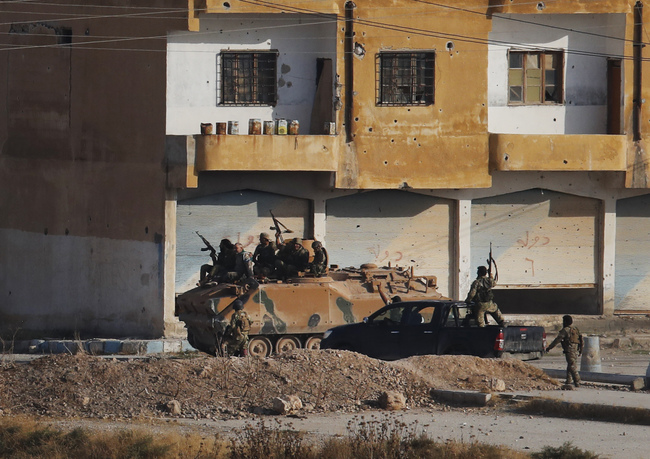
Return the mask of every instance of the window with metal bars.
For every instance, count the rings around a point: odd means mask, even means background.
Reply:
[[[434,52],[382,52],[377,55],[377,73],[378,77],[377,88],[377,105],[429,105],[434,103]]]
[[[508,76],[508,84],[509,90],[508,101],[510,105],[563,104],[563,79],[564,55],[562,51],[516,51],[510,50],[508,54],[509,71]]]
[[[263,52],[221,52],[221,102],[225,105],[268,105],[275,106],[277,102],[277,51],[267,51]]]

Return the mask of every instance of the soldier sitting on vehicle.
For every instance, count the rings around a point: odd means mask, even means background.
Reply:
[[[198,285],[203,285],[211,281],[217,281],[229,271],[234,269],[236,256],[235,247],[229,239],[222,239],[219,246],[219,254],[215,257],[211,251],[211,256],[213,263],[213,265],[206,264],[201,266],[200,279]]]
[[[228,356],[247,356],[248,354],[249,332],[251,328],[251,321],[247,313],[243,310],[244,306],[242,301],[238,299],[233,302],[234,313],[231,317],[230,324],[227,329],[225,334],[226,342],[226,351]]]
[[[260,242],[257,246],[253,254],[254,274],[261,277],[269,277],[275,269],[276,253],[276,249],[275,244],[271,242],[269,234],[262,232],[259,237]]]
[[[301,271],[305,271],[309,265],[309,253],[302,245],[302,240],[299,238],[295,238],[289,243],[281,244],[279,247],[278,259],[275,264],[279,276],[285,279],[296,275]]]
[[[310,269],[312,273],[315,277],[321,277],[325,276],[327,272],[328,260],[328,255],[326,250],[319,241],[315,241],[311,244],[314,251],[314,259],[310,265]]]
[[[252,255],[250,252],[244,251],[242,243],[235,243],[235,262],[232,270],[225,273],[221,278],[221,282],[234,282],[243,278],[249,277],[253,277],[253,270]]]

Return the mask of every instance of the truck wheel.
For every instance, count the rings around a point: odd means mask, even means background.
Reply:
[[[272,349],[272,345],[269,339],[263,336],[259,336],[251,339],[248,346],[249,350],[249,355],[253,356],[262,357],[266,357],[270,355]]]
[[[305,347],[306,349],[315,350],[319,350],[320,348],[320,344],[322,340],[322,335],[315,335],[310,337],[306,340]]]
[[[279,338],[276,344],[276,353],[280,353],[287,352],[300,348],[300,341],[294,336],[285,336],[280,338]]]

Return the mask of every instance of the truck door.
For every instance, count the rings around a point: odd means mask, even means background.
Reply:
[[[393,360],[401,358],[400,349],[400,342],[402,330],[402,322],[406,315],[405,313],[410,307],[405,303],[398,303],[380,310],[378,314],[372,317],[372,320],[368,322],[367,327],[364,331],[364,338],[360,345],[365,348],[360,351],[371,357],[389,360]]]
[[[402,358],[414,355],[427,355],[436,353],[436,341],[437,341],[435,324],[437,323],[436,314],[436,304],[415,304],[406,312],[402,325],[402,332],[400,336],[400,353]]]

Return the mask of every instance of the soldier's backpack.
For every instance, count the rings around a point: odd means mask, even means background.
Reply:
[[[577,345],[579,353],[582,353],[583,341],[582,335],[577,327],[571,326],[569,332],[569,343]]]
[[[494,297],[492,290],[492,282],[491,278],[483,277],[485,278],[480,279],[479,285],[477,291],[478,301],[484,303],[488,302],[493,301]]]
[[[239,324],[239,328],[242,332],[246,333],[250,331],[251,327],[251,322],[249,316],[244,312],[243,312],[240,317]]]

